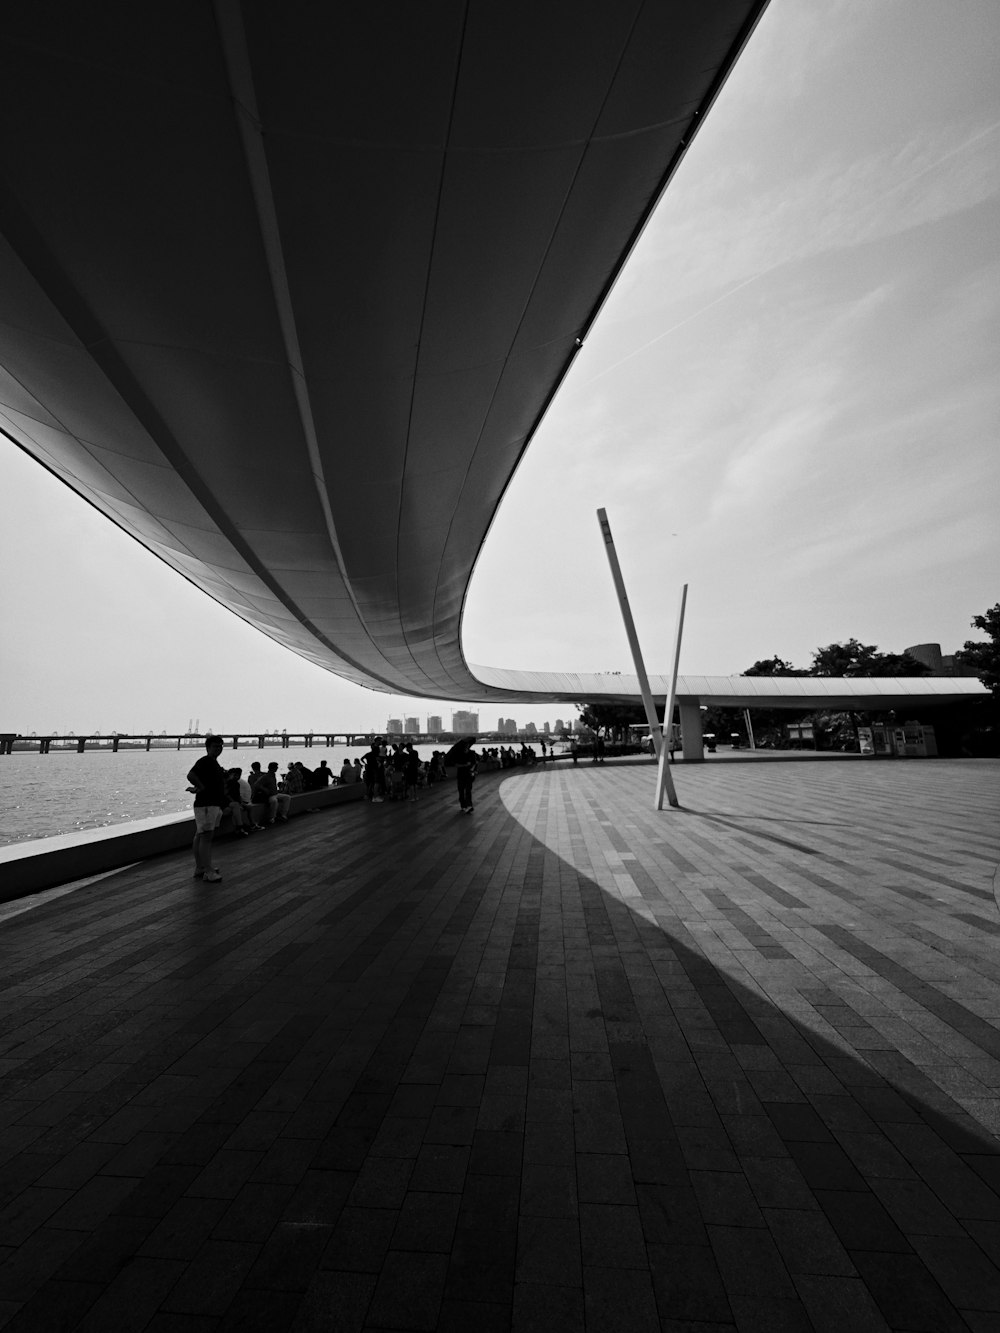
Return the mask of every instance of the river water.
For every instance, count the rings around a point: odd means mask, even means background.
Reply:
[[[107,826],[191,809],[191,798],[186,789],[186,774],[205,749],[191,746],[183,749],[125,750],[53,751],[46,755],[26,751],[0,756],[0,845]],[[335,773],[339,772],[344,756],[360,757],[369,747],[310,748],[246,747],[225,750],[219,761],[227,768],[237,766],[247,770],[255,759],[266,769],[268,762],[277,761],[283,772],[293,760],[315,769],[323,758]],[[448,744],[415,746],[422,759],[429,759],[435,748],[447,750]]]

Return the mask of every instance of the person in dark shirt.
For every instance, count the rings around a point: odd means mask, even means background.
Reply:
[[[362,758],[364,765],[364,781],[366,788],[367,800],[371,803],[380,803],[383,799],[380,793],[381,783],[381,763],[380,748],[377,741]]]
[[[474,808],[472,798],[472,786],[478,770],[478,757],[473,749],[471,740],[459,753],[455,758],[458,796],[460,808],[463,813],[471,814]]]
[[[291,802],[291,795],[278,789],[278,774],[279,766],[277,762],[270,762],[266,773],[261,776],[253,788],[253,799],[267,806],[266,826],[270,827],[274,825],[276,819],[286,823]]]
[[[404,772],[404,793],[411,802],[417,800],[417,789],[419,784],[420,764],[420,757],[411,742],[406,742],[403,751],[405,757]]]
[[[223,809],[227,803],[225,788],[226,773],[218,762],[224,743],[222,737],[211,735],[205,739],[206,755],[197,761],[187,775],[188,790],[194,793],[194,813],[196,829],[193,845],[195,864],[194,877],[212,883],[221,881],[222,875],[212,863],[212,842],[214,831],[221,818]]]

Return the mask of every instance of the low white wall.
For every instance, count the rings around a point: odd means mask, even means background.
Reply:
[[[7,902],[47,889],[119,868],[150,857],[190,846],[194,835],[193,817],[189,811],[0,847],[0,902]],[[289,818],[304,812],[362,799],[365,793],[363,783],[295,795],[291,799]],[[234,837],[227,815],[217,837]],[[255,817],[262,820],[264,807],[256,806]]]

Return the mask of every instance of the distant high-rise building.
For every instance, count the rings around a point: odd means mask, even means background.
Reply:
[[[537,736],[537,730],[536,726],[532,721],[526,724],[524,730],[526,735],[531,736]]]
[[[558,734],[565,731],[566,727],[562,719],[556,719],[554,726],[554,732]]]
[[[500,719],[499,729],[502,735],[507,736],[515,736],[517,732],[517,726],[516,721],[512,718]]]
[[[499,717],[497,725],[497,730],[499,734],[503,735],[505,732],[505,720],[503,717]]]
[[[546,736],[551,734],[550,724],[546,721],[543,725],[543,731]]]
[[[406,717],[404,724],[404,731],[410,735],[415,735],[420,733],[419,719],[415,717]]]
[[[459,734],[474,734],[479,732],[479,715],[466,710],[459,710],[452,713],[452,732]]]
[[[387,720],[386,729],[388,735],[401,735],[403,731],[403,727],[402,720],[398,718],[391,718]]]
[[[429,715],[427,718],[427,733],[431,735],[435,735],[439,734],[444,730],[443,726],[442,719],[439,715]]]
[[[908,647],[902,650],[928,667],[932,676],[939,677],[946,677],[964,674],[959,667],[954,654],[946,655],[942,653],[939,643],[927,643]]]

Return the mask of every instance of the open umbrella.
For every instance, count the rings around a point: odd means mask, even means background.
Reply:
[[[443,757],[443,764],[446,766],[453,766],[460,762],[463,757],[465,752],[475,743],[476,735],[463,736],[460,740],[453,744]]]

